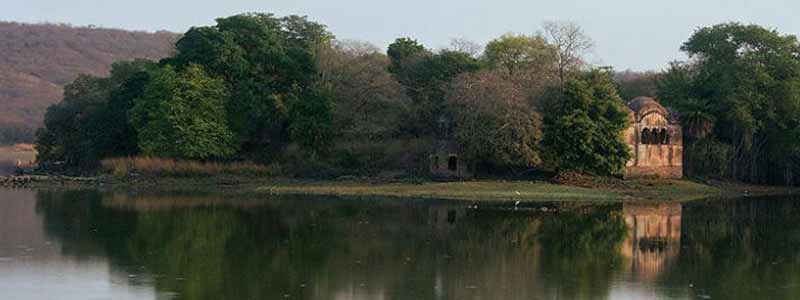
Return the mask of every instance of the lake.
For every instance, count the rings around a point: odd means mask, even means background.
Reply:
[[[115,193],[90,190],[67,191],[0,190],[0,299],[455,299],[800,299],[800,201],[784,197],[700,201],[687,203],[554,203],[526,204],[520,208],[454,201],[320,198],[252,196],[232,193]]]

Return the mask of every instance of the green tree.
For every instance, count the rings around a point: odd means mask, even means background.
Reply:
[[[329,47],[333,38],[324,25],[313,22],[304,17],[290,16],[279,18],[271,14],[258,14],[252,13],[217,19],[216,26],[192,28],[176,45],[176,56],[164,61],[182,68],[190,64],[200,64],[211,74],[223,78],[230,93],[230,100],[225,102],[229,126],[236,134],[244,156],[262,160],[270,160],[291,141],[289,130],[291,122],[288,107],[295,104],[287,103],[292,99],[305,102],[304,95],[313,95],[307,89],[313,89],[319,77],[318,55]]]
[[[445,94],[447,86],[454,78],[461,74],[477,71],[482,66],[478,60],[467,53],[449,50],[444,50],[438,53],[433,54],[415,41],[407,38],[400,38],[389,46],[388,54],[391,63],[388,69],[405,88],[407,94],[413,103],[411,115],[408,125],[407,131],[417,136],[425,136],[434,134],[434,129],[438,127],[439,120],[445,113]]]
[[[424,58],[430,56],[432,53],[417,41],[410,38],[406,37],[397,39],[388,47],[387,54],[392,62],[388,68],[389,72],[397,76],[400,81],[405,81],[411,79],[406,77],[405,74],[407,67],[414,65]]]
[[[797,135],[800,121],[800,45],[795,36],[786,35],[755,25],[742,25],[735,22],[698,29],[681,49],[690,55],[692,62],[687,64],[674,64],[659,83],[659,93],[664,102],[678,109],[687,128],[689,147],[693,147],[692,143],[714,144],[707,141],[715,141],[731,149],[716,154],[727,154],[726,163],[733,178],[756,183],[789,183],[798,182],[797,175],[800,171],[795,149],[800,149],[800,140]],[[705,170],[693,168],[698,172],[694,176],[720,175],[715,168]]]
[[[113,65],[109,79],[109,89],[107,102],[97,113],[87,125],[88,131],[92,133],[93,147],[97,148],[98,160],[106,158],[131,156],[139,153],[137,133],[130,123],[128,111],[133,108],[135,99],[142,95],[145,87],[148,83],[150,78],[150,72],[158,67],[155,63],[145,60],[137,60],[129,62],[118,62]]]
[[[205,159],[214,158],[227,158],[236,153],[235,137],[227,126],[224,107],[227,94],[223,80],[208,76],[199,65],[190,65],[178,73],[173,67],[167,66],[153,73],[152,79],[131,111],[131,122],[138,132],[138,141],[144,155],[172,158]]]
[[[610,174],[619,174],[630,157],[629,149],[623,138],[622,133],[629,126],[628,111],[623,101],[618,95],[610,75],[607,71],[594,70],[575,79],[568,80],[564,89],[564,94],[559,103],[546,112],[545,133],[543,143],[547,150],[550,158],[556,169],[605,175]]]
[[[542,36],[533,36],[510,34],[506,34],[498,38],[489,42],[486,47],[483,58],[491,66],[504,69],[510,75],[531,69],[554,69],[555,63],[554,48],[546,42]]]
[[[107,81],[101,78],[86,75],[82,75],[64,88],[64,100],[60,103],[49,107],[45,116],[44,128],[37,132],[37,146],[38,154],[37,159],[42,162],[62,162],[69,167],[87,168],[92,166],[96,160],[91,141],[85,127],[89,120],[96,115],[108,98]]]
[[[330,94],[325,91],[314,90],[303,96],[303,101],[292,101],[289,109],[292,120],[290,131],[293,142],[294,141],[315,155],[326,154],[331,145],[332,135],[332,103]]]
[[[69,168],[89,169],[95,167],[102,158],[133,155],[138,153],[134,130],[128,123],[128,111],[133,105],[133,99],[138,97],[149,76],[146,71],[155,67],[154,63],[144,60],[121,62],[113,64],[109,78],[101,78],[85,75],[81,76],[65,87],[64,100],[60,103],[50,107],[45,117],[45,127],[38,132],[37,139],[38,159],[44,163],[63,162]]]

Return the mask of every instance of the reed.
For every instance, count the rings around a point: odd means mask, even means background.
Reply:
[[[188,177],[201,176],[226,175],[265,176],[273,176],[277,173],[274,167],[250,162],[205,162],[189,160],[182,160],[152,157],[125,157],[121,158],[116,158],[106,159],[101,162],[102,169],[107,172],[117,177],[123,177],[135,174],[146,176]]]

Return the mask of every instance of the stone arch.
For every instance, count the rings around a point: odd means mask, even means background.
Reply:
[[[670,144],[670,136],[668,131],[666,128],[662,128],[659,133],[659,140],[660,144],[666,145]]]
[[[644,128],[641,133],[640,142],[642,144],[649,144],[651,135],[650,133],[650,129],[646,128]]]
[[[650,144],[654,144],[656,145],[660,144],[660,136],[658,128],[653,128],[651,131]]]
[[[458,157],[455,155],[451,155],[448,159],[448,170],[453,171],[458,171]]]

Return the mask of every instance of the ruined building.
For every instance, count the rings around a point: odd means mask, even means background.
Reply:
[[[631,160],[627,163],[624,174],[624,178],[631,178],[647,176],[666,178],[681,178],[683,174],[682,158],[683,152],[682,129],[676,116],[653,99],[648,97],[638,97],[627,103],[630,110],[629,115],[631,125],[625,132],[625,139],[631,150]]]
[[[438,124],[435,134],[436,138],[429,159],[429,171],[433,176],[445,178],[469,178],[473,177],[473,173],[466,161],[460,157],[460,153],[458,145],[453,136],[452,120],[442,115],[438,120]]]

